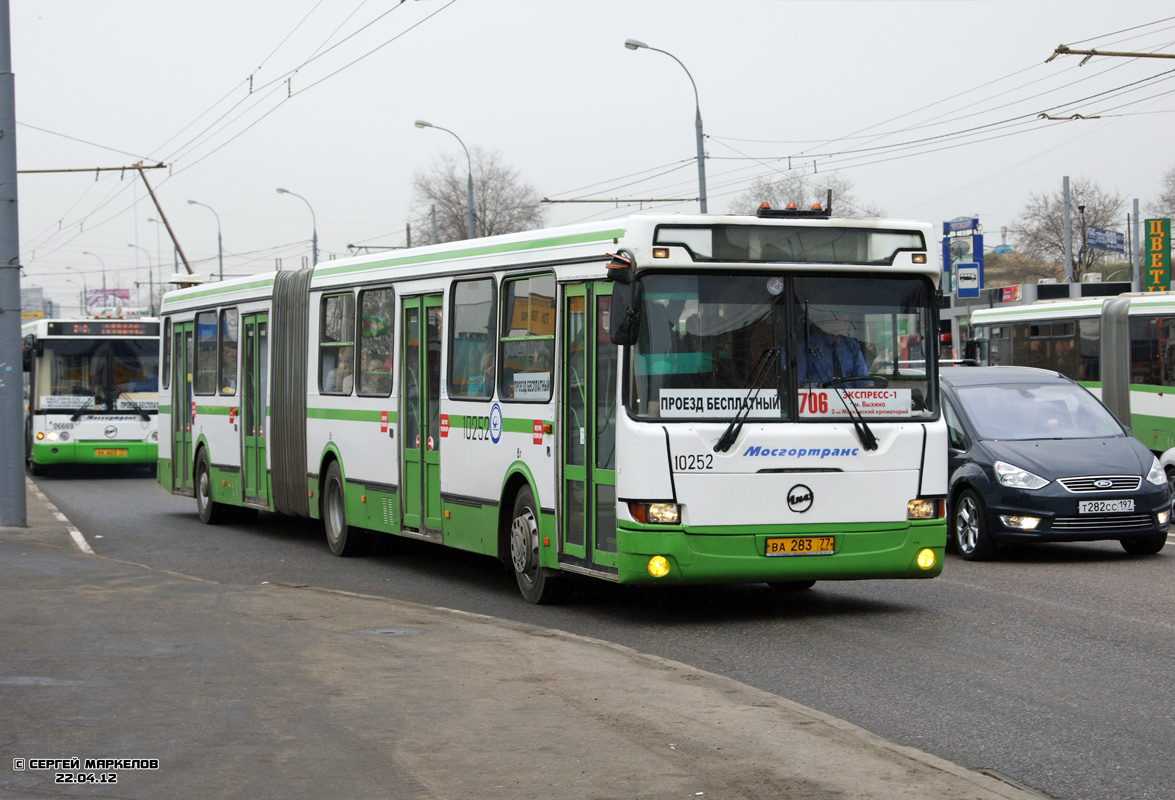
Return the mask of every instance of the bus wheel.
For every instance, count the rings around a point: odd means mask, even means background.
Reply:
[[[337,462],[333,462],[327,471],[322,491],[321,514],[327,541],[331,551],[334,555],[345,557],[361,555],[368,551],[371,538],[368,532],[348,524],[346,517],[344,484],[341,470]]]
[[[222,504],[213,501],[211,497],[211,487],[212,483],[206,450],[202,449],[197,459],[195,477],[196,491],[195,491],[199,517],[203,524],[222,524],[228,516],[228,509]]]
[[[510,553],[517,583],[524,599],[533,604],[546,604],[556,602],[563,598],[564,581],[546,573],[539,563],[539,533],[533,495],[529,486],[524,486],[518,493],[514,502],[510,532]]]
[[[973,490],[967,488],[958,497],[950,523],[955,545],[959,554],[966,560],[988,560],[995,555],[996,549],[988,530],[983,502]]]
[[[1153,555],[1162,550],[1166,542],[1167,533],[1160,533],[1152,536],[1140,538],[1120,540],[1120,544],[1126,552],[1132,555]]]

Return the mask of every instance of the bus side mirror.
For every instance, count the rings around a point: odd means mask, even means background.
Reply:
[[[607,267],[607,279],[614,283],[609,317],[610,339],[614,345],[634,345],[639,337],[641,315],[642,289],[640,282],[635,279],[636,260],[634,255],[629,249],[620,248],[612,257]]]
[[[33,337],[26,337],[22,342],[22,370],[29,373],[32,369],[33,359]]]
[[[642,289],[640,282],[635,280],[630,283],[614,284],[609,318],[610,338],[614,345],[634,345],[639,337],[641,317]]]

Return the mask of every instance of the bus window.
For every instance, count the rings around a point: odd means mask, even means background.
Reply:
[[[495,288],[493,279],[485,279],[456,282],[453,288],[453,313],[450,319],[450,350],[448,364],[448,384],[450,396],[457,398],[472,398],[487,399],[492,397],[496,380]]]
[[[354,337],[355,328],[354,295],[347,293],[324,297],[322,301],[321,333],[319,349],[319,365],[320,391],[329,394],[351,394],[353,379]]]
[[[220,339],[219,386],[222,395],[235,395],[237,383],[238,341],[238,318],[236,309],[226,309],[221,312]]]
[[[394,302],[394,294],[391,288],[362,291],[359,297],[360,331],[359,346],[359,362],[361,369],[358,391],[359,395],[388,397],[392,387]]]
[[[500,371],[503,397],[526,402],[548,402],[551,397],[551,381],[554,359],[554,338],[555,316],[554,310],[555,282],[553,275],[542,275],[505,282],[504,311],[502,322],[502,363]]]
[[[210,395],[216,393],[217,368],[219,357],[217,346],[217,314],[213,311],[197,313],[195,382],[194,392],[199,395]]]

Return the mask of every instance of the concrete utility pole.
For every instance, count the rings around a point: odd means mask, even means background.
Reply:
[[[0,526],[23,527],[28,523],[24,479],[24,428],[22,422],[23,385],[22,380],[21,326],[15,118],[14,77],[11,70],[11,44],[9,2],[4,0],[0,12]]]
[[[1065,283],[1071,283],[1073,279],[1072,236],[1070,202],[1070,181],[1069,176],[1063,176],[1063,234],[1065,269]]]

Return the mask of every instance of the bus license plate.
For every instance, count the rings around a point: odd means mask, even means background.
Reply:
[[[97,449],[93,452],[96,457],[127,457],[127,450],[124,448],[104,448],[102,449]]]
[[[765,556],[796,556],[819,555],[834,555],[834,536],[809,536],[807,537],[776,537],[766,538]]]
[[[1079,513],[1084,514],[1097,514],[1133,512],[1135,509],[1134,499],[1118,499],[1116,500],[1091,500],[1079,501],[1078,506]]]

